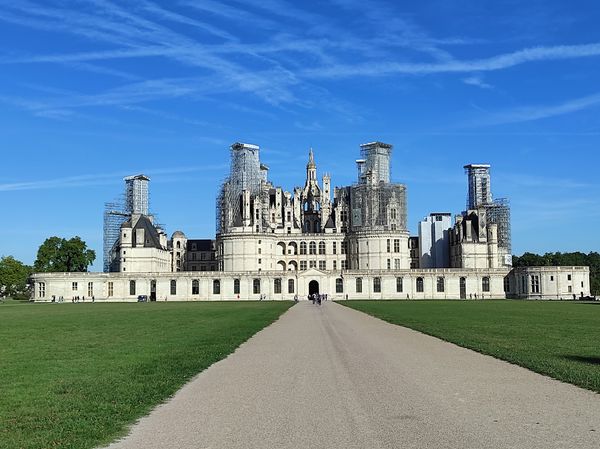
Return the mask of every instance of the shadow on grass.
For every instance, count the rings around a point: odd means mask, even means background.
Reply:
[[[562,357],[567,360],[586,364],[591,365],[600,366],[600,357],[596,357],[576,356],[569,355],[567,356]]]

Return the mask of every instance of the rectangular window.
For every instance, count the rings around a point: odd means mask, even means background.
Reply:
[[[78,283],[76,282],[72,282],[72,289],[73,291],[77,291],[78,289]]]
[[[373,289],[374,293],[381,293],[381,278],[379,277],[375,277],[373,280]]]
[[[348,243],[347,241],[343,241],[341,244],[341,254],[346,254],[347,252],[348,247]]]
[[[176,280],[171,280],[170,283],[170,294],[174,296],[175,295],[177,295],[177,284]]]
[[[399,253],[400,251],[400,240],[398,239],[394,239],[394,251],[395,253]]]
[[[335,259],[333,262],[333,270],[336,271],[337,269],[337,262]]]
[[[394,261],[394,265],[396,270],[400,270],[401,268],[401,260],[399,259],[395,259]]]
[[[240,279],[235,279],[234,282],[234,293],[235,295],[239,295],[240,293]]]
[[[344,289],[343,283],[343,279],[339,278],[337,279],[336,280],[336,293],[343,293]]]
[[[341,269],[343,270],[347,270],[348,268],[348,261],[346,260],[342,260],[341,263]]]
[[[45,298],[46,292],[46,288],[45,283],[42,282],[38,284],[39,290],[38,296],[41,298]]]
[[[572,286],[568,286],[568,293],[572,293],[573,289],[572,290]]]
[[[396,281],[396,285],[397,293],[402,293],[403,291],[403,278],[397,278]]]
[[[325,271],[326,269],[326,261],[319,261],[319,270]]]
[[[300,261],[300,271],[306,271],[307,269],[307,261]]]
[[[113,297],[114,295],[114,283],[112,282],[108,282],[108,297]]]
[[[531,292],[534,293],[538,294],[540,293],[540,289],[539,276],[535,275],[536,276],[531,276]]]
[[[387,269],[390,270],[391,270],[391,259],[387,259]]]
[[[356,281],[356,293],[362,293],[363,291],[363,279],[361,278],[357,278]]]
[[[445,281],[444,277],[438,277],[437,282],[437,292],[439,293],[443,293],[445,290]]]
[[[309,266],[312,270],[312,268],[316,268],[316,261],[312,260],[310,261],[309,262]]]
[[[569,274],[568,277],[568,281],[571,281],[572,279],[572,275]]]
[[[277,294],[281,294],[282,292],[282,279],[278,278],[274,280],[274,293]]]
[[[391,252],[391,240],[389,239],[387,239],[387,251],[388,253]]]
[[[289,279],[288,282],[288,293],[291,294],[295,293],[295,283],[294,279]]]
[[[94,297],[94,287],[93,282],[88,282],[88,296],[92,297],[93,295]]]
[[[482,290],[487,293],[490,292],[491,288],[490,283],[490,278],[486,276],[482,280]],[[538,293],[539,291],[539,276],[538,278]]]
[[[253,293],[256,294],[260,294],[261,292],[261,283],[260,279],[254,279],[253,282]]]
[[[136,282],[135,280],[131,280],[130,283],[130,289],[129,287],[130,292],[130,296],[135,296],[136,294]]]
[[[554,276],[550,276],[550,281],[553,282],[554,280]]]
[[[199,281],[197,280],[193,280],[192,283],[192,295],[199,295]]]
[[[333,242],[333,253],[334,255],[337,254],[337,242]]]

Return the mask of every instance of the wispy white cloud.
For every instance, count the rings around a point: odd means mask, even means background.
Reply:
[[[38,105],[19,103],[38,115],[66,117],[71,109],[93,106],[132,106],[164,99],[199,99],[226,95],[233,92],[248,94],[279,108],[310,108],[317,104],[351,121],[358,116],[351,106],[341,101],[319,84],[319,80],[407,75],[461,74],[465,83],[482,88],[492,87],[483,80],[482,73],[506,69],[528,63],[600,56],[600,43],[578,45],[528,48],[474,60],[459,60],[447,49],[454,45],[469,45],[477,42],[466,37],[436,37],[415,22],[414,18],[400,14],[387,3],[375,0],[367,4],[358,0],[328,0],[335,6],[362,17],[367,26],[358,33],[350,30],[336,19],[305,10],[302,5],[283,0],[250,1],[229,3],[212,0],[182,0],[167,6],[148,0],[143,0],[127,7],[110,0],[82,0],[87,8],[68,8],[69,2],[57,1],[39,2],[28,0],[17,2],[1,0],[0,20],[34,28],[75,35],[96,43],[94,50],[71,53],[22,55],[6,53],[0,57],[0,64],[61,64],[126,80],[126,84],[99,92],[56,95],[40,100]],[[191,76],[165,79],[132,74],[116,69],[120,61],[135,58],[162,58],[186,67]],[[252,41],[234,30],[241,26],[256,28]],[[215,25],[214,18],[231,22],[231,29]],[[291,20],[292,26],[281,29],[281,17]]]
[[[112,184],[120,182],[122,178],[131,174],[123,172],[112,172],[114,173],[92,174],[59,178],[12,183],[4,183],[0,184],[0,192],[5,192],[29,190],[65,189]],[[223,172],[229,167],[223,163],[219,165],[211,165],[154,169],[136,170],[138,172],[157,177],[157,180],[167,175],[171,175],[200,172]]]
[[[469,76],[471,77],[464,78],[463,81],[465,84],[478,87],[484,89],[491,89],[494,87],[493,86],[487,83],[479,76]]]
[[[573,113],[595,107],[600,104],[600,93],[574,99],[555,105],[549,105],[527,106],[490,114],[467,124],[473,126],[487,126],[525,122],[539,120]]]
[[[371,62],[360,64],[344,64],[328,67],[323,67],[316,69],[307,69],[304,74],[311,78],[338,78],[360,76],[385,76],[395,74],[420,75],[447,73],[461,73],[484,72],[502,70],[526,63],[553,60],[561,60],[596,56],[600,56],[600,43],[578,45],[529,48],[510,53],[501,54],[493,57],[475,60],[454,60],[450,62],[430,63]]]

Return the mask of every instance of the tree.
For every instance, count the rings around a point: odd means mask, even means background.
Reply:
[[[14,257],[10,256],[0,258],[0,296],[6,296],[16,298],[28,297],[28,279],[32,272],[32,268],[15,259]]]
[[[34,266],[35,272],[87,272],[88,268],[94,261],[96,257],[95,251],[88,249],[86,243],[77,236],[68,240],[57,237],[50,237],[40,246]]]

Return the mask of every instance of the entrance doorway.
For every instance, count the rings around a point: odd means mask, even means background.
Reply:
[[[157,285],[156,280],[151,280],[150,291],[150,301],[155,301],[157,300],[156,291],[157,290],[156,285]]]
[[[320,289],[319,284],[317,281],[314,280],[309,283],[309,295],[318,294],[320,293]]]

